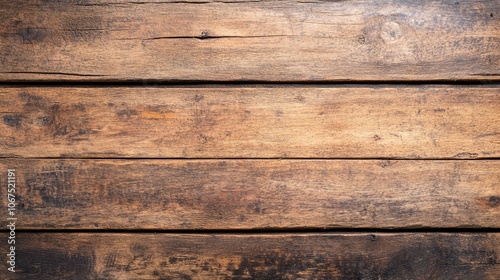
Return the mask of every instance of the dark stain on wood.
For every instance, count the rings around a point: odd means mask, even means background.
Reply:
[[[378,233],[375,242],[371,235],[355,233],[345,234],[292,234],[170,234],[68,233],[20,233],[19,256],[22,270],[18,274],[22,279],[35,276],[42,277],[57,272],[52,279],[109,279],[122,279],[125,274],[128,279],[148,278],[159,279],[223,278],[228,279],[435,279],[494,279],[498,269],[498,260],[500,236],[494,233],[485,234],[449,233]],[[6,274],[4,269],[0,275]]]
[[[92,275],[94,275],[95,257],[92,251],[87,251],[84,249],[72,251],[60,249],[43,248],[32,248],[29,250],[23,250],[21,244],[20,248],[20,252],[17,257],[18,269],[17,273],[20,277],[17,279],[25,279],[29,275],[38,279],[93,279]]]
[[[21,28],[19,31],[19,35],[23,44],[30,44],[41,43],[45,40],[46,34],[44,30],[38,28],[28,27],[26,28]]]
[[[319,267],[324,266],[324,260],[322,257],[314,258],[310,256],[290,253],[285,250],[279,252],[275,252],[267,254],[259,254],[243,257],[240,263],[236,264],[237,268],[231,271],[231,276],[237,279],[288,279],[310,267]],[[351,276],[348,274],[343,274],[347,277]],[[313,272],[311,276],[315,276]]]
[[[24,106],[29,109],[44,109],[47,105],[47,99],[43,97],[37,96],[26,91],[22,91],[19,95],[20,99],[24,102]],[[53,104],[56,105],[58,104]]]
[[[24,114],[20,116],[26,124],[23,128],[26,135],[32,134],[36,134],[35,139],[45,135],[55,138],[63,138],[67,139],[69,145],[76,141],[88,140],[89,135],[93,133],[88,126],[88,122],[85,118],[76,117],[76,114],[81,114],[86,112],[86,105],[80,102],[72,104],[68,104],[64,105],[47,97],[43,97],[24,91],[19,94],[19,99],[23,101]],[[33,139],[25,139],[25,141],[33,142]]]
[[[459,260],[461,255],[458,251],[463,247],[459,240],[447,241],[445,245],[421,243],[412,244],[401,249],[393,255],[381,275],[383,279],[409,279],[419,275],[419,278],[434,279],[456,279],[460,278],[464,275],[470,274],[474,275],[474,279],[486,279],[480,268],[476,270],[477,266],[473,263],[465,264]],[[483,260],[491,254],[495,255],[495,251],[485,252],[481,252],[473,251],[474,255],[467,256],[474,260]],[[442,275],[441,267],[446,267],[447,271],[446,275]]]
[[[20,115],[4,115],[3,118],[4,123],[9,126],[11,127],[20,128],[22,119],[22,116]]]
[[[74,195],[75,181],[75,168],[70,165],[66,165],[62,162],[55,162],[55,163],[42,169],[37,173],[26,174],[26,186],[29,192],[38,196],[42,199],[43,203],[50,207],[77,209],[84,206],[83,202],[87,199],[84,197],[79,197]],[[33,202],[28,204],[33,206]]]

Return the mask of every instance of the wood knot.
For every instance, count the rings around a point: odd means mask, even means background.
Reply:
[[[386,168],[390,167],[393,163],[389,160],[383,160],[379,162],[379,164],[382,168]]]
[[[199,102],[203,100],[204,98],[204,96],[200,95],[195,95],[194,100],[195,102]]]
[[[388,21],[390,22],[386,22],[381,25],[380,36],[385,43],[393,43],[399,40],[403,37],[403,31],[401,27],[398,23],[393,21]]]
[[[493,196],[489,197],[488,201],[488,205],[491,207],[495,207],[499,206],[500,202],[500,197],[496,196]]]
[[[420,60],[421,42],[416,35],[413,27],[407,19],[407,15],[401,14],[395,14],[384,16],[375,16],[367,19],[366,26],[362,29],[362,33],[365,43],[362,44],[363,40],[358,39],[358,43],[368,54],[373,62],[381,63],[385,65],[393,63],[414,63]]]
[[[490,196],[482,197],[476,199],[477,203],[486,207],[495,208],[500,206],[500,196],[494,195]]]
[[[480,155],[477,153],[463,152],[454,155],[453,158],[460,159],[469,159],[476,158]]]
[[[357,39],[357,43],[361,45],[367,44],[366,43],[366,35],[364,34],[362,34],[358,36]]]
[[[208,38],[209,36],[209,32],[207,30],[203,30],[202,32],[201,30],[200,39]]]

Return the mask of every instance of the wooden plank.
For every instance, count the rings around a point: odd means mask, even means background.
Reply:
[[[397,86],[393,87],[260,87],[148,88],[120,87],[104,88],[58,87],[46,88],[0,88],[0,157],[91,157],[204,158],[434,158],[492,158],[500,156],[500,88],[493,86],[486,87],[416,86]]]
[[[322,234],[231,234],[225,235],[217,234],[193,235],[189,234],[101,233],[18,233],[16,240],[16,273],[10,273],[4,266],[0,271],[1,279],[194,279],[482,279],[498,279],[500,275],[500,233],[459,234],[455,233],[419,233],[397,234],[390,233],[370,234],[366,233]],[[1,232],[2,241],[7,239],[7,233]]]
[[[205,1],[134,1],[114,0],[110,1],[74,0],[49,1],[41,0],[15,1],[1,0],[0,8],[0,81],[51,80],[119,81],[130,80],[157,80],[180,81],[190,80],[235,81],[243,80],[274,81],[318,81],[447,80],[499,80],[500,74],[500,2],[467,0],[423,1],[386,0],[382,1],[226,1],[211,0]]]
[[[318,229],[331,228],[500,228],[500,161],[489,160],[475,161],[424,161],[300,160],[1,160],[0,170],[16,169],[17,187],[17,216],[21,229],[159,229],[172,230],[215,229],[314,228]],[[5,188],[1,188],[2,197],[7,197]],[[0,221],[4,227],[8,221]]]

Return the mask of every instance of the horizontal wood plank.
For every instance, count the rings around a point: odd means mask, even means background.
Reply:
[[[498,279],[500,275],[500,233],[457,234],[453,233],[419,233],[397,234],[387,233],[373,234],[361,233],[339,234],[239,234],[222,235],[218,234],[202,235],[123,233],[18,233],[16,241],[16,273],[8,272],[4,265],[0,271],[1,279],[203,279],[472,279]],[[2,240],[6,240],[7,234],[3,231],[0,235]]]
[[[500,228],[500,161],[445,161],[283,160],[1,160],[0,170],[16,169],[17,187],[17,215],[21,229],[163,229],[168,230],[223,229],[362,228]],[[5,188],[1,188],[2,197],[7,197]]]
[[[53,80],[117,81],[132,80],[163,80],[174,81],[197,80],[226,81],[327,81],[444,80],[499,80],[500,74],[500,2],[467,0],[423,1],[386,0],[382,1],[226,1],[135,1],[114,0],[110,1],[73,0],[51,1],[42,0],[16,1],[1,0],[0,5],[0,81]]]
[[[447,158],[494,158],[500,156],[500,88],[493,86],[484,87],[416,86],[398,86],[394,87],[254,87],[246,88],[222,87],[178,88],[167,87],[153,88],[118,87],[110,88],[54,87],[50,88],[0,88],[0,156],[5,157],[178,158]]]

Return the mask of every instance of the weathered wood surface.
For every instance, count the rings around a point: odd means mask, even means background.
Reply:
[[[499,80],[500,74],[500,1],[449,0],[443,1],[413,1],[395,0],[373,1],[226,1],[208,0],[192,1],[111,1],[73,0],[51,1],[41,0],[19,1],[1,0],[0,5],[0,81],[51,80],[121,81],[126,80],[196,80],[231,81],[246,80],[269,81],[354,81],[419,80]]]
[[[468,279],[473,280],[496,279],[500,278],[500,233],[459,234],[423,233],[395,234],[390,233],[372,234],[227,234],[194,235],[188,234],[168,234],[56,233],[19,233],[16,242],[17,254],[16,273],[11,273],[4,269],[0,269],[0,278],[5,279],[213,279]],[[1,240],[6,240],[6,232],[1,232]]]
[[[27,88],[0,88],[0,157],[95,157],[200,158],[438,158],[488,158],[500,156],[500,87],[397,86],[393,87],[264,87],[140,88],[85,88],[77,87]]]
[[[142,229],[193,230],[198,229],[317,228],[433,228],[454,227],[461,228],[500,228],[500,161],[491,160],[473,161],[445,161],[283,160],[1,160],[0,171],[15,167],[17,175],[18,216],[20,229]],[[1,196],[6,197],[4,187]]]

